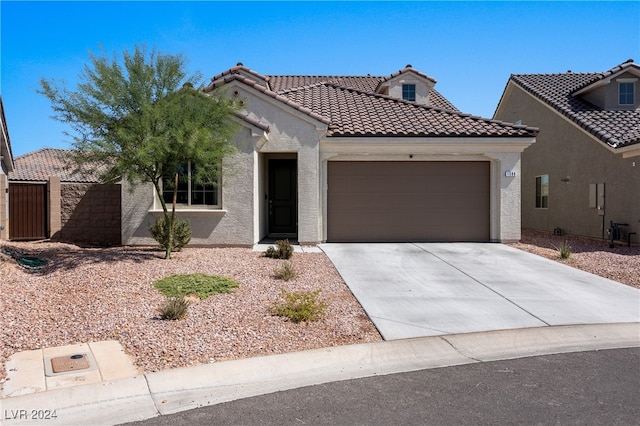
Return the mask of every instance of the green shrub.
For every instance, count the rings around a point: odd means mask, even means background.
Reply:
[[[277,259],[290,259],[293,255],[294,250],[287,238],[286,240],[277,240],[276,243],[277,247],[274,248],[273,246],[268,247],[265,253],[265,257]]]
[[[186,317],[188,308],[190,304],[184,297],[170,297],[166,299],[164,304],[159,307],[158,311],[162,320],[178,320]]]
[[[275,278],[280,279],[287,281],[291,280],[296,278],[297,274],[291,262],[285,262],[282,267],[275,269],[274,274]]]
[[[191,229],[188,221],[182,220],[176,218],[174,224],[173,240],[172,243],[171,251],[179,251],[190,242],[191,236]],[[166,250],[169,243],[170,227],[170,221],[163,216],[157,219],[156,221],[149,229],[154,239]]]
[[[169,297],[183,297],[189,295],[194,295],[203,300],[213,294],[225,293],[229,293],[240,284],[229,278],[215,275],[197,274],[189,274],[187,275],[175,275],[169,276],[155,282],[154,285],[158,289],[165,295]]]
[[[567,241],[566,240],[558,247],[556,247],[561,258],[562,259],[568,259],[572,253],[571,248]]]
[[[287,292],[285,289],[281,289],[283,301],[273,303],[269,310],[274,315],[285,317],[296,323],[304,321],[314,321],[322,317],[326,309],[326,303],[318,299],[319,290],[311,292]]]

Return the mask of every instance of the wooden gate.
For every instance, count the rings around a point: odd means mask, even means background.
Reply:
[[[46,188],[46,184],[21,184],[9,183],[9,238],[13,240],[27,240],[48,238],[47,225]]]

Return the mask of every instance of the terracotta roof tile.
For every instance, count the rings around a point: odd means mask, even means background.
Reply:
[[[469,115],[454,111],[426,106],[377,94],[364,92],[328,83],[320,83],[283,92],[286,97],[294,102],[330,119],[328,136],[438,136],[442,137],[463,136],[485,137],[490,136],[535,136],[537,129],[524,126],[519,126]]]
[[[600,80],[620,71],[624,68],[637,65],[627,62],[604,73],[575,73],[545,74],[516,74],[511,76],[510,80],[566,117],[611,147],[620,148],[640,143],[640,110],[604,110],[590,103],[578,96],[573,96],[574,93]]]
[[[8,175],[10,181],[26,181],[43,182],[48,180],[50,176],[59,176],[61,182],[76,183],[98,183],[98,179],[88,173],[81,175],[73,172],[73,168],[68,161],[71,150],[62,149],[44,148],[15,158],[15,170]]]
[[[232,81],[238,81],[275,99],[328,125],[327,136],[464,136],[481,137],[520,136],[533,137],[539,129],[491,120],[460,113],[450,102],[433,88],[430,94],[430,105],[426,106],[377,94],[376,90],[380,83],[406,72],[414,72],[434,82],[434,79],[409,67],[392,74],[388,77],[369,76],[261,75],[243,66],[237,66],[215,76],[205,90],[210,91]]]

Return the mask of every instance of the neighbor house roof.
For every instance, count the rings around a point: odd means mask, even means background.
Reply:
[[[39,182],[48,181],[50,176],[58,176],[61,182],[74,183],[98,183],[98,179],[88,173],[79,174],[74,172],[73,167],[69,161],[71,151],[63,149],[44,148],[15,158],[15,167],[14,171],[9,173],[9,181],[28,181]]]
[[[430,91],[428,106],[379,94],[375,91],[380,84],[405,72],[413,72],[435,84],[434,79],[411,68],[406,68],[386,77],[372,76],[264,75],[240,65],[214,76],[207,90],[211,90],[233,81],[238,81],[328,125],[327,136],[358,137],[362,136],[441,137],[534,137],[539,129],[464,114],[457,110],[450,102],[434,89]]]
[[[517,74],[511,75],[510,80],[523,89],[542,101],[567,118],[608,145],[614,148],[621,148],[640,143],[640,110],[605,110],[581,98],[579,94],[598,83],[628,70],[640,71],[640,66],[628,61],[604,73],[575,73],[571,72],[554,74]]]
[[[11,144],[4,111],[4,107],[1,95],[0,96],[0,151],[1,161],[5,164],[7,171],[12,171],[14,167],[14,162],[12,152]]]

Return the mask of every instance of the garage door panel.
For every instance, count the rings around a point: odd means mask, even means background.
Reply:
[[[328,162],[328,241],[489,241],[489,162]]]

